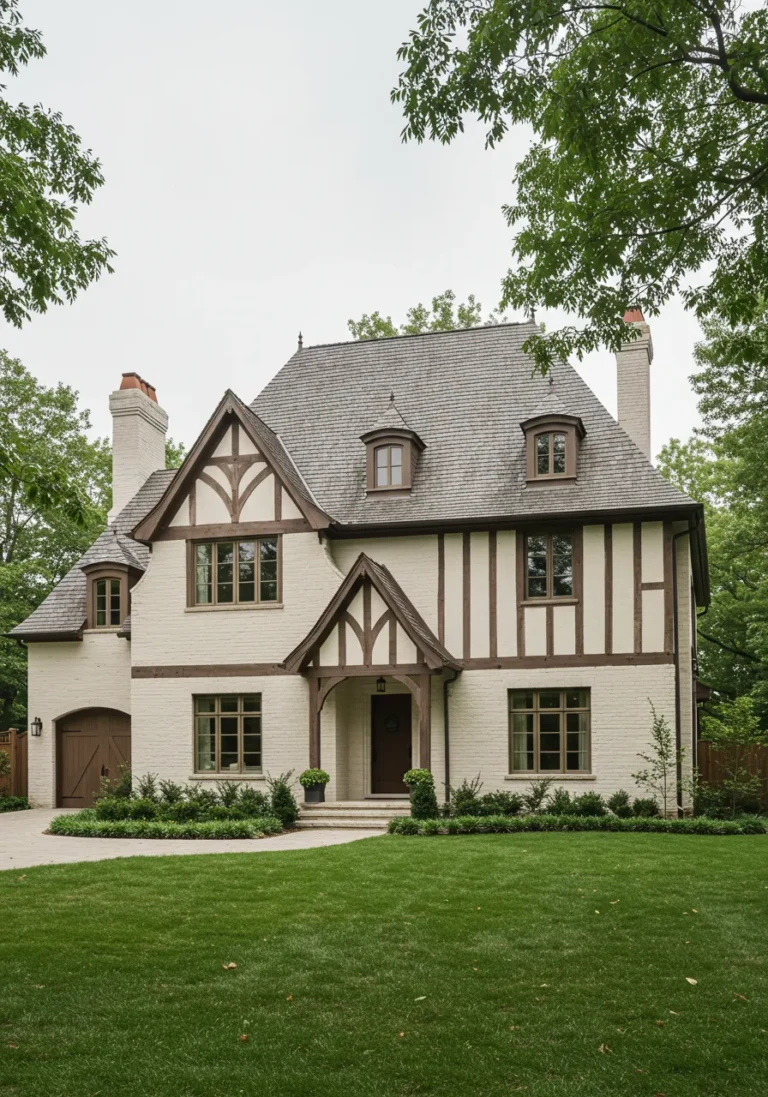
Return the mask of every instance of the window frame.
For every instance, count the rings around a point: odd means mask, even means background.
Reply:
[[[549,477],[561,479],[568,476],[568,436],[565,429],[554,427],[546,427],[535,432],[533,441],[535,462],[535,478],[542,478]],[[542,472],[539,468],[539,438],[548,437],[548,454],[547,469]],[[563,469],[560,473],[554,469],[555,457],[555,440],[558,436],[563,438]]]
[[[127,568],[123,569],[116,565],[92,565],[87,572],[86,603],[86,629],[102,632],[112,632],[119,631],[130,612],[129,572]],[[114,624],[110,622],[102,625],[97,624],[98,600],[97,588],[99,583],[105,581],[109,583],[116,582],[119,587],[119,601],[118,622]],[[135,581],[137,576],[132,576],[131,586]],[[109,605],[107,611],[109,617]]]
[[[389,493],[409,494],[411,490],[418,452],[425,447],[412,432],[398,432],[388,430],[372,432],[361,437],[366,446],[366,494],[373,496]],[[386,447],[390,448],[387,467],[389,480],[391,480],[391,447],[401,448],[401,484],[378,485],[376,481],[376,452]]]
[[[525,435],[526,457],[526,479],[528,483],[559,483],[575,480],[577,476],[578,439],[584,437],[585,433],[581,420],[575,417],[549,417],[541,416],[527,421],[521,425]],[[548,471],[545,473],[538,470],[537,440],[540,436],[550,435]],[[564,435],[565,439],[564,453],[565,461],[565,472],[554,472],[554,435]]]
[[[403,474],[405,462],[404,452],[405,448],[404,444],[400,442],[388,441],[374,446],[373,453],[373,464],[374,486],[375,490],[403,488]],[[400,483],[396,484],[392,483],[392,471],[393,467],[392,454],[396,448],[400,454],[399,468],[400,472]],[[380,466],[378,460],[378,454],[386,450],[387,458],[385,466]],[[378,483],[379,468],[384,468],[386,475],[386,483]]]
[[[581,775],[592,776],[592,744],[591,687],[545,688],[539,689],[510,688],[507,692],[508,726],[508,763],[510,775],[554,776]],[[560,717],[560,750],[560,769],[546,769],[541,767],[541,737],[540,718],[542,714],[557,713]],[[534,769],[515,768],[514,715],[532,716]],[[586,715],[586,730],[575,733],[586,737],[586,768],[567,769],[567,737],[569,733],[566,720],[568,715]],[[534,705],[530,708],[513,708],[513,694],[532,694]],[[566,695],[572,692],[586,693],[586,706],[567,706]],[[540,695],[560,693],[560,703],[557,708],[540,706]]]
[[[256,778],[263,778],[264,772],[263,745],[263,695],[261,691],[239,693],[192,694],[192,725],[193,773],[197,776],[209,776],[214,775],[218,777],[236,775],[239,779]],[[221,768],[221,718],[236,718],[238,722],[237,735],[237,750],[238,760],[237,769]],[[257,716],[259,721],[259,768],[244,769],[244,740],[243,719]],[[203,719],[214,719],[214,751],[215,765],[213,769],[199,769],[199,742],[198,721]],[[212,698],[215,703],[213,712],[198,712],[198,701]],[[236,711],[222,712],[221,703],[223,699],[238,701]],[[257,698],[257,707],[249,711],[245,709],[244,701],[246,697]]]
[[[262,533],[258,534],[198,539],[187,541],[187,606],[196,610],[213,610],[259,608],[281,608],[283,595],[282,562],[282,535],[278,533]],[[230,545],[234,546],[233,567],[233,601],[219,601],[216,576],[218,545]],[[276,598],[266,600],[261,598],[260,545],[264,541],[274,541],[276,545]],[[254,562],[254,600],[239,600],[240,577],[237,562],[240,543],[255,543]],[[213,547],[210,582],[211,602],[201,602],[197,601],[197,549],[205,544]]]
[[[576,558],[576,544],[577,534],[571,530],[549,530],[545,531],[525,533],[523,539],[523,579],[524,587],[521,598],[524,603],[543,604],[550,602],[572,602],[578,599],[577,593]],[[569,537],[571,550],[570,557],[571,594],[554,594],[554,563],[553,540],[557,537]],[[531,594],[529,585],[532,578],[529,574],[529,542],[533,537],[546,539],[546,593],[542,595]]]

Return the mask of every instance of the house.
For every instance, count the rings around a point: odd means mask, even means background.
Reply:
[[[37,610],[11,633],[29,645],[29,714],[43,725],[29,745],[29,792],[38,805],[88,805],[102,775],[115,776],[120,763],[176,781],[264,781],[267,775],[321,764],[329,772],[328,801],[392,800],[405,793],[402,774],[413,765],[431,768],[439,791],[479,774],[486,789],[522,790],[539,775],[574,792],[632,790],[638,752],[649,747],[650,702],[669,720],[689,766],[695,757],[695,614],[709,599],[703,508],[669,484],[650,463],[650,371],[653,351],[649,327],[636,309],[624,317],[638,332],[617,354],[619,422],[615,421],[572,367],[559,364],[549,379],[535,374],[521,346],[535,330],[534,322],[299,349],[250,406],[227,391],[178,471],[163,468],[167,418],[153,388],[131,373],[109,399],[114,423],[114,506],[109,527]]]

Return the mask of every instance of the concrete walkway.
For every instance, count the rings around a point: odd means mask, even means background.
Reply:
[[[137,856],[150,856],[283,851],[336,845],[374,836],[382,831],[335,829],[308,829],[295,831],[264,839],[190,840],[75,838],[44,834],[52,817],[65,813],[63,809],[38,809],[0,814],[0,869],[16,869],[48,864],[59,864]]]

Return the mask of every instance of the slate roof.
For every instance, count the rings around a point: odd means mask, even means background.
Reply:
[[[297,352],[254,401],[251,408],[282,439],[316,501],[339,524],[365,526],[534,517],[542,515],[689,509],[696,505],[658,473],[595,396],[573,367],[564,363],[553,368],[554,395],[548,379],[533,373],[531,360],[520,348],[537,327],[529,321],[453,332],[307,347]],[[396,393],[398,412],[428,447],[419,457],[412,490],[408,495],[366,497],[366,449],[359,436],[369,430],[392,390]],[[525,473],[525,441],[519,424],[555,403],[583,421],[587,436],[579,444],[578,480],[565,484],[527,485]]]
[[[71,636],[81,631],[86,619],[86,577],[82,569],[83,565],[102,562],[122,562],[145,571],[149,561],[149,549],[128,536],[134,527],[157,503],[176,474],[176,470],[161,470],[152,474],[140,490],[41,604],[29,617],[7,634],[22,639],[40,639],[44,637]]]

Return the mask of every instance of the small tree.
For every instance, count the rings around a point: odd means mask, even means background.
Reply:
[[[410,792],[411,812],[413,818],[420,819],[437,818],[439,814],[433,775],[428,769],[410,769],[404,774],[403,779]]]
[[[268,776],[267,781],[271,796],[271,810],[273,815],[280,819],[284,826],[294,826],[298,818],[299,808],[291,788],[294,770],[290,770],[275,777]]]
[[[722,754],[721,766],[723,775],[721,786],[727,798],[728,805],[732,818],[745,805],[759,797],[761,790],[761,778],[749,772],[747,753],[751,747],[768,745],[768,732],[761,729],[760,722],[754,711],[754,702],[751,696],[744,695],[731,701],[723,702],[719,707],[717,715],[705,715],[702,719],[702,737],[710,742],[712,746]]]
[[[665,817],[668,813],[670,801],[676,805],[678,788],[677,773],[678,763],[682,761],[684,751],[677,752],[672,731],[665,716],[658,715],[652,702],[649,701],[652,715],[652,723],[651,738],[652,742],[651,753],[638,753],[638,757],[648,763],[648,768],[631,774],[636,783],[651,792],[660,804]]]

